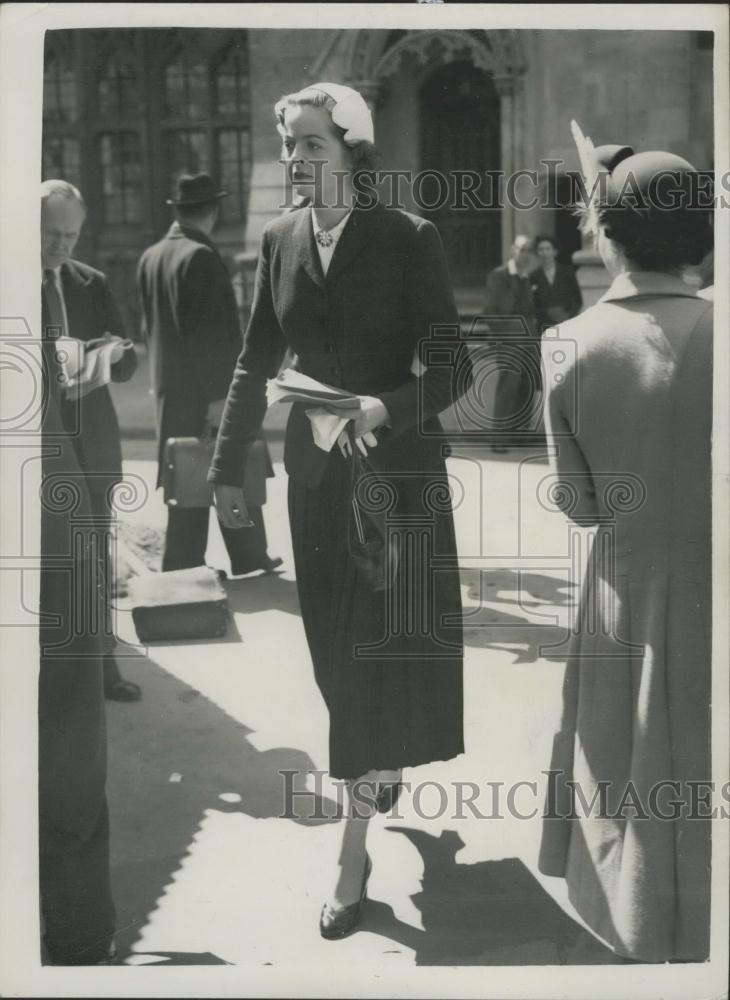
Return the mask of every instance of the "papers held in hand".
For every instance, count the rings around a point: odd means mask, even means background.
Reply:
[[[267,387],[268,406],[278,402],[302,402],[324,407],[339,414],[346,414],[350,417],[356,416],[360,409],[360,401],[358,396],[318,381],[291,368],[287,368],[274,379],[269,381]]]
[[[112,381],[112,367],[117,346],[122,346],[126,349],[132,346],[131,341],[106,333],[103,337],[85,341],[69,337],[58,338],[55,343],[58,361],[66,378],[66,396],[70,399],[79,399]]]
[[[293,369],[289,368],[280,373],[275,379],[269,381],[267,387],[267,401],[269,406],[279,402],[298,402],[312,405],[306,412],[312,426],[313,441],[320,449],[329,452],[332,448],[348,420],[355,418],[361,410],[359,397],[311,378]]]

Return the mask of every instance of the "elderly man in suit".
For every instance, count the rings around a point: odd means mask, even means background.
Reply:
[[[494,408],[495,429],[499,438],[491,447],[497,453],[507,453],[507,444],[535,439],[530,433],[539,422],[540,401],[539,396],[539,330],[529,274],[534,263],[532,239],[519,234],[513,242],[510,258],[507,263],[496,268],[488,274],[483,312],[498,343],[497,356],[499,371]]]
[[[147,249],[139,262],[138,279],[142,306],[144,335],[149,347],[152,384],[157,403],[158,439],[158,487],[162,485],[166,440],[177,437],[200,437],[219,426],[224,400],[229,387],[242,342],[238,310],[228,271],[211,238],[225,192],[219,191],[208,173],[179,178],[177,197],[167,200],[175,209],[177,218],[162,240]],[[208,537],[209,508],[169,506],[163,572],[204,565]],[[221,527],[234,576],[258,569],[272,570],[282,562],[268,558],[261,506],[252,506],[250,512],[256,530],[241,533]]]
[[[85,356],[89,358],[94,350],[105,349],[110,362],[108,376],[111,381],[125,381],[131,378],[138,365],[132,341],[126,340],[120,313],[102,272],[71,258],[86,217],[86,208],[80,192],[70,183],[53,179],[41,184],[41,252],[43,272],[42,300],[44,329],[52,329],[56,335],[80,342]],[[122,477],[121,447],[118,422],[105,377],[97,376],[93,385],[84,385],[82,370],[77,391],[68,386],[60,401],[60,410],[64,425],[73,439],[80,465],[86,476],[96,529],[106,542],[99,552],[99,571],[105,599],[103,609],[104,692],[107,698],[122,701],[136,701],[142,696],[139,686],[122,678],[114,653],[116,641],[113,633],[111,607],[112,573],[109,542],[113,512],[110,493]]]
[[[42,924],[42,959],[45,965],[109,965],[114,953],[115,910],[110,887],[109,826],[106,793],[106,743],[102,666],[103,638],[97,625],[104,599],[97,585],[98,535],[94,528],[95,503],[90,479],[80,464],[78,442],[64,421],[64,374],[52,341],[59,332],[57,317],[43,316],[43,379],[41,547],[38,714],[39,887]],[[75,500],[71,511],[66,501],[70,495]]]

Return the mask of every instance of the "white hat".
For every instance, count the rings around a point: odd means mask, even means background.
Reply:
[[[343,139],[346,144],[353,145],[363,141],[374,143],[374,130],[371,112],[361,94],[352,88],[335,83],[322,82],[303,88],[299,95],[314,89],[323,93],[334,103],[329,108],[333,122],[345,132]],[[276,116],[282,116],[287,101],[279,101],[275,107]]]

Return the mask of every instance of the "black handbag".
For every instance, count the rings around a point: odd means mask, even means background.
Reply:
[[[394,583],[398,568],[399,550],[397,537],[393,531],[387,532],[387,514],[389,506],[378,502],[388,492],[387,485],[378,485],[378,475],[356,445],[354,436],[349,423],[348,431],[351,448],[351,496],[352,514],[348,523],[348,551],[372,591],[387,591]]]

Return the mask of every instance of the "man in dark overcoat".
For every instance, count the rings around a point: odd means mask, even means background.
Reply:
[[[163,484],[164,452],[167,439],[181,437],[203,437],[208,430],[217,428],[242,342],[238,309],[228,270],[211,237],[218,218],[220,200],[224,196],[207,173],[179,178],[177,196],[167,201],[175,208],[176,220],[162,239],[145,251],[138,266],[138,279],[142,309],[143,331],[149,350],[152,387],[156,399],[158,438],[158,487]],[[162,571],[182,569],[205,564],[210,508],[169,506]],[[271,569],[280,562],[268,559],[261,507],[252,507],[251,516],[257,530],[245,533],[221,528],[234,576],[256,569]]]
[[[110,887],[109,828],[106,792],[106,733],[103,695],[102,636],[97,623],[104,603],[97,582],[100,537],[95,528],[94,510],[88,480],[80,463],[75,439],[67,430],[61,413],[64,403],[63,375],[52,340],[59,327],[43,322],[43,384],[40,615],[40,666],[38,700],[39,886],[42,927],[42,957],[45,964],[62,965],[109,964],[114,950],[115,910]]]
[[[122,318],[103,273],[71,257],[86,217],[86,210],[80,191],[63,180],[46,180],[41,186],[41,251],[43,271],[42,307],[44,328],[53,328],[57,335],[81,341],[86,352],[103,347],[110,352],[109,380],[116,382],[128,381],[137,369],[137,357],[132,342],[126,339]],[[113,576],[110,541],[113,518],[112,493],[114,486],[122,480],[122,458],[118,420],[107,384],[103,381],[88,391],[82,387],[83,395],[65,388],[59,399],[60,413],[67,431],[73,440],[79,463],[85,474],[97,531],[106,540],[99,553],[99,573],[104,596],[103,621],[104,692],[107,698],[120,701],[136,701],[142,696],[139,686],[122,678],[114,652],[116,646],[111,607]],[[113,344],[105,343],[111,338],[117,338]]]
[[[495,359],[498,369],[498,379],[495,394],[494,414],[495,424],[495,442],[491,448],[496,452],[506,452],[508,445],[528,440],[528,434],[540,409],[539,376],[540,362],[539,347],[540,341],[539,330],[529,275],[533,262],[531,238],[523,235],[515,237],[509,261],[490,272],[487,279],[484,307],[484,314],[495,339]]]

